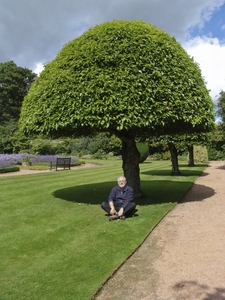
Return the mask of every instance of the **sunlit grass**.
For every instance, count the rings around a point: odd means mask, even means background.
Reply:
[[[108,218],[100,207],[100,203],[107,199],[110,190],[116,183],[116,179],[122,172],[120,160],[97,161],[102,166],[65,171],[60,171],[18,176],[1,177],[0,184],[1,193],[0,208],[1,212],[0,219],[0,299],[8,300],[73,299],[81,300],[90,299],[100,286],[112,273],[140,244],[157,223],[179,200],[191,186],[196,178],[204,168],[204,164],[190,168],[184,165],[180,167],[183,176],[170,176],[171,166],[170,162],[146,162],[141,165],[141,174],[142,188],[146,195],[144,199],[136,201],[138,210],[135,217],[129,218],[123,221],[108,222]]]

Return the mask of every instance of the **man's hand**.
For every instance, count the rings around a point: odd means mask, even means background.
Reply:
[[[122,216],[124,212],[124,208],[123,210],[122,206],[118,212],[118,216]]]
[[[117,210],[116,212],[113,201],[111,201],[109,202],[110,210],[110,214],[112,215],[117,214]]]
[[[117,210],[116,212],[115,208],[111,208],[110,213],[112,215],[117,214]]]

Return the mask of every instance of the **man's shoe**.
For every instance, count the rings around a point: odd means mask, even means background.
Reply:
[[[120,217],[121,220],[125,220],[126,219],[124,215]]]
[[[120,218],[117,214],[113,214],[115,215],[111,215],[109,218],[109,221],[115,220]]]

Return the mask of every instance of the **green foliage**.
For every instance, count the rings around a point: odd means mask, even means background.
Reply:
[[[223,140],[218,140],[220,141],[213,140],[209,148],[208,149],[209,160],[225,160],[225,141]]]
[[[23,100],[36,76],[32,71],[26,68],[18,67],[13,61],[9,61],[4,63],[0,63],[0,125],[11,120],[18,120],[22,103]]]
[[[13,153],[14,145],[14,135],[18,128],[17,122],[14,120],[12,119],[4,123],[4,125],[0,125],[0,153]]]
[[[162,160],[162,153],[156,153],[158,152],[155,153],[151,155],[151,159],[154,160],[158,161]]]
[[[209,158],[208,160],[208,152],[206,147],[204,146],[194,146],[194,159],[195,163],[199,163],[208,162]]]
[[[26,156],[21,160],[24,162],[30,162],[31,161],[31,157],[30,156]]]
[[[81,36],[65,45],[53,61],[45,65],[45,69],[35,81],[23,103],[20,121],[20,126],[25,133],[34,132],[68,136],[75,135],[89,135],[98,131],[108,131],[115,134],[122,139],[127,136],[145,137],[152,134],[184,132],[189,131],[210,131],[214,125],[213,105],[199,68],[175,39],[156,27],[141,21],[115,21],[103,23],[90,29]]]
[[[81,156],[91,154],[92,154],[96,153],[99,149],[99,147],[95,138],[91,137],[82,137],[82,138],[74,140],[72,143],[71,148],[72,153]]]
[[[28,153],[44,155],[51,154],[76,155],[80,156],[90,154],[92,155],[98,152],[97,157],[100,152],[105,153],[104,156],[110,152],[113,153],[119,154],[119,150],[121,146],[121,141],[117,138],[105,133],[100,133],[91,137],[83,137],[79,139],[70,138],[56,139],[52,140],[44,136],[40,136],[33,139],[28,138],[20,131],[16,131],[17,127],[17,123],[15,121],[15,126],[11,132],[10,136],[8,136],[9,130],[8,128],[0,126],[0,134],[1,138],[0,143],[0,147],[2,144],[2,149],[5,149],[5,154],[7,149],[9,153]],[[8,148],[7,146],[8,141]]]
[[[209,160],[214,160],[216,161],[219,160],[217,161],[221,160],[225,160],[225,149],[221,150],[222,151],[217,150],[214,148],[210,148],[208,152],[209,158]]]
[[[0,153],[11,153],[15,152],[18,148],[18,144],[16,140],[18,137],[16,133],[18,127],[17,123],[19,118],[22,102],[36,76],[32,71],[26,68],[19,67],[12,61],[8,61],[10,62],[0,63]]]
[[[149,148],[147,144],[138,142],[139,143],[136,143],[137,148],[140,154],[140,157],[139,162],[142,163],[146,160],[149,154]]]
[[[107,159],[108,158],[107,154],[102,150],[100,149],[92,155],[92,158],[97,159]]]
[[[53,143],[49,140],[47,140],[42,138],[38,138],[32,141],[32,147],[31,145],[32,151],[30,151],[34,154],[39,155],[46,155],[46,154],[50,155],[54,155],[55,153],[55,151]]]
[[[115,155],[121,155],[121,149],[122,143],[120,139],[114,135],[113,134],[110,138],[109,146],[110,152],[111,152]]]
[[[41,155],[48,155],[63,154],[61,155],[71,154],[71,146],[72,140],[68,139],[61,139],[51,140],[41,136],[40,136],[30,142],[30,151],[32,154]]]
[[[225,91],[221,91],[219,95],[217,107],[217,114],[221,119],[221,128],[223,132],[223,136],[225,137]]]
[[[53,144],[53,149],[55,150],[55,154],[60,154],[64,155],[71,154],[71,147],[72,139],[68,138],[64,138],[66,139],[58,139],[51,141]]]
[[[211,143],[208,146],[208,150],[209,160],[224,160],[225,158],[225,138],[223,128],[223,124],[221,123],[222,124],[217,124],[215,130],[212,135],[211,139]]]
[[[110,143],[111,141],[111,135],[107,133],[99,133],[93,137],[94,142],[96,143],[97,151],[100,149],[104,152],[107,153],[111,151],[112,151]],[[92,153],[95,153],[93,150]]]
[[[165,151],[167,152],[163,152],[162,155],[162,160],[170,160],[171,159],[171,155],[169,151]]]
[[[170,160],[171,158],[170,152],[168,151],[164,151],[162,152],[155,152],[150,156],[152,160],[159,160],[157,161],[162,160]]]
[[[16,172],[20,170],[20,168],[15,166],[13,167],[0,168],[0,173],[7,173]]]
[[[121,142],[122,141],[117,138],[107,133],[101,133],[94,135],[91,137],[82,137],[78,139],[71,140],[71,153],[77,155],[81,156],[90,154],[95,156],[97,155],[98,157],[99,153],[105,153],[104,155],[109,153],[110,152],[117,155],[120,154]]]
[[[30,153],[31,150],[30,149],[31,140],[20,131],[18,130],[16,130],[13,135],[12,137],[13,153]]]

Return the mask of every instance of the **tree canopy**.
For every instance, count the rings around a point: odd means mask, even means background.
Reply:
[[[220,125],[224,133],[225,131],[225,93],[224,91],[220,91],[220,95],[219,93],[217,108],[218,108],[217,113],[218,115],[221,119]]]
[[[36,76],[32,71],[26,68],[18,67],[13,61],[9,61],[4,63],[0,63],[0,153],[13,153],[13,136],[15,132],[18,128],[18,121],[20,113],[23,100]]]
[[[139,191],[139,154],[135,145],[135,138],[143,138],[153,135],[176,133],[210,131],[214,125],[213,105],[199,68],[175,39],[163,31],[147,23],[140,21],[115,21],[103,23],[90,29],[82,35],[65,45],[53,61],[47,64],[32,86],[23,103],[20,121],[20,127],[25,132],[47,133],[57,136],[65,136],[90,134],[97,131],[107,131],[114,134],[122,140],[123,169],[130,185]]]
[[[4,63],[0,63],[0,124],[8,121],[14,119],[12,120],[18,121],[20,113],[22,102],[36,76],[37,75],[27,68],[18,67],[13,61],[9,61]]]

